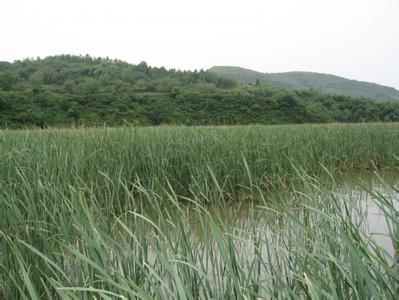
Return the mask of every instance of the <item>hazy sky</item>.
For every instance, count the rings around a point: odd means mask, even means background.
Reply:
[[[45,56],[57,54],[89,54],[95,56],[107,56],[135,63],[145,60],[151,65],[183,69],[205,69],[215,65],[229,65],[240,66],[264,72],[280,72],[298,70],[330,73],[354,79],[370,81],[399,88],[399,0],[232,0],[163,0],[129,1],[115,0],[109,1],[91,0],[0,0],[0,60],[11,61],[28,57]]]

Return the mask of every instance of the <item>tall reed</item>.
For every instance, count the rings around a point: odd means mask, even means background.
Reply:
[[[382,193],[366,184],[363,194],[383,211],[389,225],[387,236],[395,252],[390,253],[362,228],[366,221],[356,203],[336,192],[335,170],[398,167],[399,125],[373,125],[347,125],[202,128],[139,128],[0,132],[0,295],[6,299],[70,298],[75,299],[112,298],[143,299],[242,299],[273,298],[394,299],[398,293],[399,210],[396,205],[399,193],[398,188],[381,181],[388,193]]]

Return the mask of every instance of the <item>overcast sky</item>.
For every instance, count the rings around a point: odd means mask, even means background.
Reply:
[[[84,54],[121,59],[133,63],[145,61],[151,65],[182,69],[206,69],[214,65],[229,65],[240,66],[264,72],[280,72],[297,70],[330,73],[354,79],[374,82],[399,88],[399,0],[194,0],[147,0],[143,1],[125,0],[103,1],[99,0],[0,0],[0,60],[12,61],[21,58],[62,54]]]

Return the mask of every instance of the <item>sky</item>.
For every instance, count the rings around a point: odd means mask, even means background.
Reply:
[[[42,57],[59,54],[89,54],[93,56],[116,58],[132,63],[144,61],[153,66],[181,69],[206,69],[216,65],[226,65],[239,66],[263,72],[309,71],[333,74],[353,79],[373,82],[399,88],[399,0],[194,0],[148,0],[142,1],[114,0],[110,1],[92,0],[0,0],[0,60],[12,61],[29,57]]]

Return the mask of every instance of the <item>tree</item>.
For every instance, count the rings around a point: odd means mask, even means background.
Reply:
[[[65,81],[63,85],[63,90],[68,93],[73,94],[76,90],[76,84],[73,80],[69,79]]]
[[[90,96],[97,93],[100,87],[100,84],[98,80],[94,79],[86,79],[86,80],[79,84],[79,88],[82,93],[86,96]]]
[[[0,73],[0,89],[5,90],[3,91],[8,91],[12,89],[13,85],[17,83],[18,79],[18,77],[14,72],[10,71],[5,71]]]
[[[46,68],[42,68],[33,73],[30,77],[30,81],[34,82],[35,83],[42,83],[47,84],[56,83],[55,78],[56,80],[57,73],[55,70],[49,67],[44,67]]]

